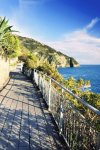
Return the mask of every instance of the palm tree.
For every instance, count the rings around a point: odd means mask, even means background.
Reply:
[[[12,29],[12,28],[13,27],[8,25],[8,20],[6,20],[5,16],[2,20],[2,18],[0,18],[0,41],[3,39],[4,35],[8,32],[14,32]]]

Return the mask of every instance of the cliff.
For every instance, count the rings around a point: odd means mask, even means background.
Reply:
[[[63,54],[63,53],[60,52],[55,50],[55,49],[52,48],[33,39],[19,36],[18,37],[20,41],[22,52],[25,48],[25,50],[30,51],[34,54],[35,54],[41,59],[45,61],[47,60],[51,65],[58,67],[75,67],[79,66],[79,63],[73,58]]]

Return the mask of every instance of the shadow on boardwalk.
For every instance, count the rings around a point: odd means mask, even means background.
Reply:
[[[11,73],[12,77],[10,81],[6,87],[0,92],[0,150],[51,150],[62,150],[66,149],[66,146],[62,142],[55,125],[52,121],[52,119],[49,113],[43,100],[40,92],[36,87],[36,86],[32,84],[29,80],[20,73],[17,71]]]

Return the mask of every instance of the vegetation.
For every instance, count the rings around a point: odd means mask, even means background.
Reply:
[[[37,70],[41,71],[50,76],[57,81],[73,92],[75,94],[79,96],[92,105],[97,108],[100,109],[100,94],[96,94],[92,92],[86,91],[81,91],[81,88],[85,86],[89,86],[90,85],[90,81],[86,80],[86,81],[81,78],[78,80],[76,80],[72,77],[66,80],[61,76],[55,67],[50,65],[49,62],[45,61],[40,61],[40,59],[31,53],[28,52],[26,56],[26,51],[23,58],[21,55],[20,59],[22,60],[23,59],[25,63],[25,66],[30,69],[36,68]],[[73,99],[73,97],[68,94],[66,94],[66,97],[74,103],[74,105],[80,109],[84,109],[83,107],[77,100]],[[58,90],[60,89],[58,87],[54,85]]]
[[[58,73],[57,69],[56,69],[47,62],[45,62],[43,63],[37,67],[37,71],[38,70],[43,72],[49,76],[50,76],[54,79],[60,83],[63,81],[63,77]]]
[[[0,18],[0,55],[1,55],[9,59],[12,58],[19,56],[19,60],[24,62],[25,69],[26,68],[30,70],[35,68],[36,69],[43,72],[51,77],[57,81],[65,87],[70,90],[76,95],[77,95],[93,106],[98,109],[100,109],[100,94],[96,94],[92,92],[86,91],[82,91],[81,88],[85,86],[89,86],[90,85],[90,81],[85,81],[81,78],[78,80],[76,80],[72,77],[66,80],[60,75],[56,68],[57,67],[63,66],[68,66],[73,67],[79,65],[77,61],[73,58],[65,55],[60,52],[58,52],[52,48],[46,45],[40,43],[32,39],[13,35],[12,32],[12,26],[9,26],[8,21],[8,20]],[[99,120],[98,116],[96,115],[84,106],[78,101],[66,92],[63,92],[63,96],[65,96],[65,100],[69,100],[75,106],[73,110],[77,107],[80,111],[91,124],[93,123],[98,131],[100,131],[100,125],[98,120]],[[88,132],[89,128],[88,129],[88,124],[83,122],[84,124],[84,131],[85,129],[87,133],[90,137],[89,133],[91,132],[92,136],[92,130]],[[61,92],[61,88],[54,83],[53,82],[53,86],[60,92]],[[69,121],[66,123],[69,123],[70,127],[71,130],[73,122],[75,126],[75,121],[72,120],[71,125]],[[78,123],[77,119],[80,119],[78,115],[77,114],[76,121],[77,126],[76,130],[79,126],[77,123]],[[71,136],[72,142],[74,138],[72,138],[76,136],[71,132]],[[73,112],[71,117],[75,117],[74,110]],[[81,128],[83,128],[82,124],[81,126],[80,124]],[[82,135],[80,139],[82,140]],[[67,104],[66,102],[65,109]],[[70,112],[70,108],[66,108],[69,109]],[[69,115],[71,114],[66,114]]]
[[[7,58],[13,58],[18,56],[20,52],[19,49],[20,49],[19,46],[19,42],[18,38],[14,35],[12,34],[13,30],[12,31],[12,26],[9,26],[8,22],[9,21],[5,19],[7,18],[2,19],[1,17],[0,19],[0,55],[1,55]]]
[[[38,57],[41,61],[45,61],[50,62],[48,63],[55,67],[66,67],[64,66],[69,67],[70,65],[70,58],[71,60],[71,64],[72,62],[73,66],[77,66],[79,65],[77,61],[75,59],[65,55],[58,51],[57,51],[54,49],[48,46],[34,40],[29,38],[18,36],[19,39],[21,44],[21,50],[23,51],[25,50],[30,52]]]
[[[65,55],[60,52],[58,52],[52,48],[46,45],[40,43],[32,39],[13,35],[12,32],[12,26],[9,26],[8,21],[8,20],[0,18],[0,55],[1,55],[7,58],[12,58],[18,56],[19,56],[19,60],[23,61],[24,62],[26,67],[30,69],[32,69],[36,68],[41,71],[45,73],[53,78],[77,95],[79,96],[95,107],[99,109],[100,109],[100,94],[96,94],[92,92],[86,91],[88,92],[84,92],[80,90],[83,86],[87,86],[91,84],[90,83],[89,81],[85,81],[82,79],[77,80],[77,81],[72,77],[66,80],[60,75],[55,67],[62,66],[70,66],[78,65],[77,61],[70,57]],[[77,107],[84,110],[85,108],[82,107],[81,104],[74,99],[68,94],[66,94],[66,97],[74,103],[76,107]],[[59,90],[59,89],[57,86],[56,88]],[[21,48],[21,53],[20,51]]]
[[[10,33],[13,32],[12,27],[13,26],[9,26],[8,23],[8,19],[7,21],[5,17],[2,19],[0,16],[0,41],[3,39],[6,33]]]
[[[20,49],[19,46],[19,42],[18,38],[10,33],[6,33],[4,37],[1,41],[2,49],[1,54],[6,57],[8,58],[12,58],[18,56],[20,52],[19,49]]]
[[[78,80],[76,80],[72,77],[66,80],[60,75],[57,69],[46,60],[41,60],[39,56],[38,56],[26,49],[23,49],[22,51],[22,55],[18,58],[21,60],[25,62],[25,66],[30,69],[34,69],[35,68],[39,70],[40,71],[41,71],[50,76],[61,84],[65,86],[64,87],[68,88],[70,90],[75,94],[79,96],[89,103],[95,107],[99,109],[100,107],[100,95],[98,94],[97,94],[87,91],[84,92],[80,89],[85,86],[90,86],[90,81],[86,80],[86,81],[81,78]],[[69,98],[68,99],[72,100],[72,101],[75,105],[81,109],[82,109],[83,106],[78,103],[74,98],[73,100],[73,97],[68,94],[65,96]],[[58,90],[60,89],[54,85]],[[60,51],[59,54],[60,56]]]

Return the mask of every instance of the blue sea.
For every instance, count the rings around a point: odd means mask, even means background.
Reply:
[[[66,79],[70,77],[74,77],[76,79],[82,78],[86,80],[90,80],[91,86],[89,89],[91,91],[95,93],[100,93],[100,65],[81,65],[80,67],[72,68],[58,68],[59,73]]]

